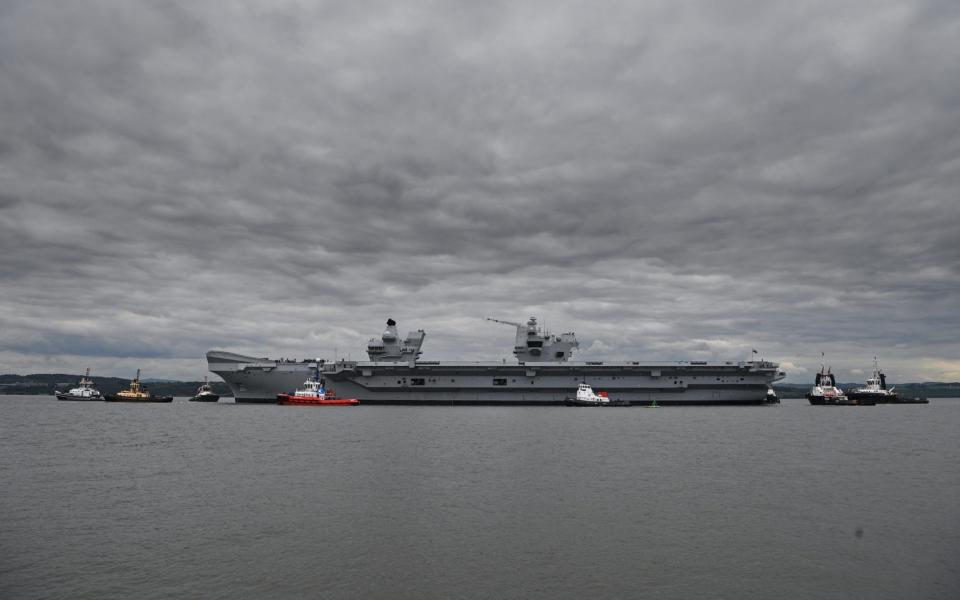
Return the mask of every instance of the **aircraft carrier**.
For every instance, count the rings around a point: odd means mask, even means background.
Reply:
[[[291,392],[317,372],[338,396],[359,399],[361,404],[480,405],[560,405],[582,381],[607,392],[611,399],[628,401],[634,405],[738,405],[767,403],[768,385],[785,377],[778,364],[767,361],[688,361],[666,362],[628,361],[609,362],[569,360],[578,343],[574,332],[552,335],[541,328],[533,316],[525,324],[489,319],[517,328],[513,353],[517,362],[479,362],[422,361],[419,356],[426,333],[420,329],[400,339],[394,320],[389,319],[381,336],[370,340],[367,346],[369,361],[273,360],[214,350],[207,352],[208,369],[229,384],[237,403],[276,403],[277,394]]]

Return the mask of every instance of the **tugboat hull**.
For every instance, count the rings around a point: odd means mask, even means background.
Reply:
[[[626,407],[631,406],[631,402],[624,400],[612,400],[608,402],[593,402],[580,400],[568,397],[564,401],[564,406],[579,406],[602,407]]]
[[[860,403],[861,404],[869,404],[871,405],[889,403],[894,404],[899,403],[899,399],[896,393],[885,394],[869,393],[859,393],[855,391],[847,391],[847,397]]]
[[[171,396],[153,396],[145,398],[131,398],[114,395],[109,395],[104,398],[108,402],[148,403],[171,403],[174,398]]]
[[[219,398],[219,395],[213,394],[204,394],[202,395],[198,395],[191,398],[190,401],[195,402],[218,402]]]
[[[101,396],[94,397],[86,396],[80,396],[74,395],[67,393],[55,393],[57,399],[63,401],[102,401],[105,399]]]
[[[831,398],[826,398],[822,396],[818,396],[808,395],[807,398],[810,404],[816,406],[872,406],[876,403],[871,399],[861,400],[856,400],[848,396],[843,399]]]
[[[277,396],[277,403],[283,405],[321,406],[354,406],[359,404],[359,400],[352,398],[329,398],[297,396],[286,394],[281,394]]]

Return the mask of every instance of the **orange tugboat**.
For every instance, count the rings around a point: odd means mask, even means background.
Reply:
[[[131,382],[128,389],[120,391],[115,394],[106,396],[105,400],[109,402],[143,402],[166,403],[172,402],[173,396],[154,396],[145,388],[141,386],[139,379],[140,373],[140,369],[138,369],[136,376]]]
[[[354,398],[340,398],[334,395],[333,390],[325,390],[323,380],[319,379],[318,374],[305,382],[303,388],[297,390],[291,394],[277,394],[277,402],[282,405],[345,406],[360,404],[358,400]]]

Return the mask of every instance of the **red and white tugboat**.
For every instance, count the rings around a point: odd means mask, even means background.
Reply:
[[[359,404],[359,400],[352,398],[339,398],[330,390],[325,389],[323,380],[317,375],[305,381],[304,387],[295,391],[291,394],[277,394],[277,400],[279,404],[284,405],[347,406]]]

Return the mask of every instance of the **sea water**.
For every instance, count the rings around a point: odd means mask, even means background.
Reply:
[[[935,399],[923,406],[811,407],[804,401],[785,401],[780,406],[621,408],[511,407],[296,407],[190,403],[181,397],[166,405],[55,401],[52,397],[0,396],[0,598],[722,598],[960,598],[960,399]]]

